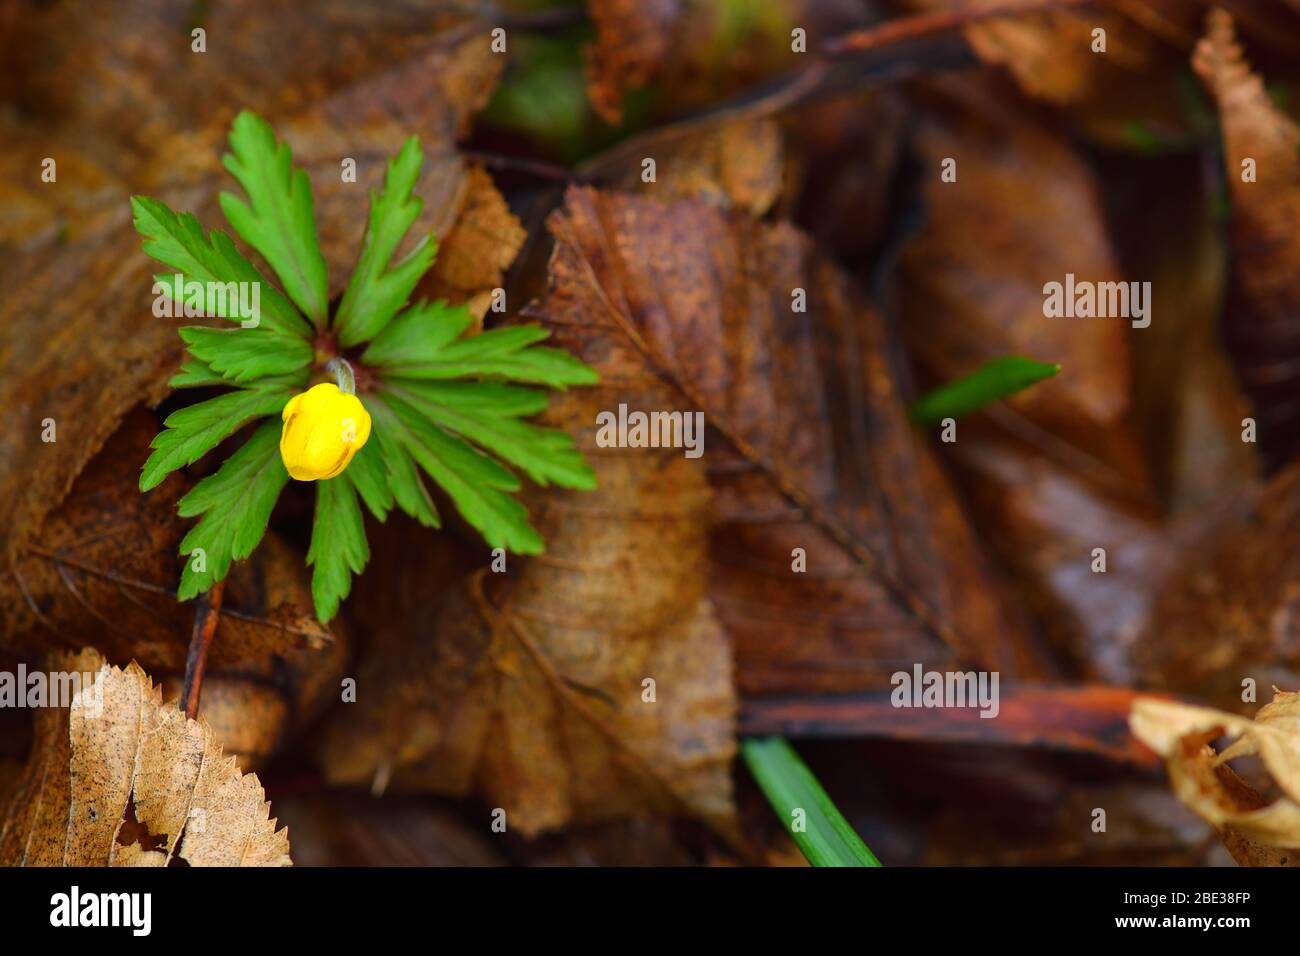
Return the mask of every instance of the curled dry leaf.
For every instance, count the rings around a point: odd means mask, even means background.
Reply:
[[[1215,710],[1150,698],[1135,701],[1130,720],[1134,735],[1165,759],[1174,793],[1189,807],[1218,829],[1229,850],[1242,865],[1300,865],[1300,693],[1275,691],[1273,700],[1258,711],[1254,720]],[[1226,764],[1232,759],[1257,756],[1282,795],[1276,800],[1268,802]],[[1236,740],[1217,754],[1210,744],[1222,735]]]
[[[1300,264],[1300,242],[1295,225],[1300,219],[1300,130],[1272,99],[1259,76],[1252,72],[1235,37],[1232,18],[1220,9],[1209,15],[1206,35],[1197,46],[1192,65],[1218,103],[1227,185],[1233,208],[1229,234],[1233,253],[1233,283],[1224,334],[1244,386],[1256,404],[1260,445],[1273,466],[1288,459],[1300,444],[1300,285],[1294,279]]]
[[[261,785],[254,775],[241,775],[233,758],[225,755],[205,722],[188,719],[173,703],[164,704],[159,690],[135,663],[123,670],[108,664],[91,648],[74,655],[58,654],[51,657],[50,670],[87,677],[68,708],[46,707],[39,711],[32,755],[0,822],[0,865],[165,866],[177,855],[192,866],[290,866],[287,831],[277,832]]]

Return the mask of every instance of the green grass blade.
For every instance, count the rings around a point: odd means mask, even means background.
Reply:
[[[879,867],[880,862],[843,817],[813,774],[787,741],[780,737],[743,740],[742,755],[753,776],[794,840],[812,865],[820,867]]]
[[[948,417],[957,417],[977,410],[990,402],[1003,398],[1059,373],[1061,366],[1016,356],[994,359],[969,375],[940,387],[916,400],[911,407],[910,414],[913,420],[922,424],[934,424]]]

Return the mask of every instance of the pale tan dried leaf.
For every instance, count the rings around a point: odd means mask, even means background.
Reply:
[[[1242,862],[1300,862],[1300,854],[1275,855],[1264,852],[1259,847],[1300,849],[1300,694],[1275,690],[1274,700],[1260,709],[1254,720],[1212,709],[1153,698],[1142,698],[1134,703],[1129,722],[1134,735],[1165,759],[1174,793],[1189,807],[1219,830],[1227,847]],[[1255,755],[1284,794],[1270,804],[1226,765],[1228,760]],[[1223,735],[1237,740],[1218,754],[1209,744]]]
[[[134,662],[124,670],[108,664],[93,648],[75,655],[59,654],[51,658],[50,670],[85,675],[87,682],[68,708],[43,708],[38,715],[36,739],[27,769],[0,821],[0,865],[165,866],[176,854],[193,866],[290,866],[287,830],[277,830],[257,776],[240,774],[233,758],[225,755],[206,722],[188,719],[173,703],[164,705],[160,691]],[[132,811],[136,822],[161,841],[158,850],[120,841]]]

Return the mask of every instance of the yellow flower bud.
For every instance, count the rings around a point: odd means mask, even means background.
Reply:
[[[342,472],[367,440],[371,429],[371,418],[361,402],[355,395],[343,393],[334,383],[321,383],[293,397],[285,406],[282,413],[283,426],[280,447],[281,456],[287,470],[294,479],[305,481],[333,478]]]

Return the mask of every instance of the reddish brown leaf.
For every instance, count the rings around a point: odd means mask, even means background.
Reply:
[[[808,241],[789,225],[765,226],[698,201],[661,202],[574,189],[551,227],[564,254],[570,284],[596,303],[581,325],[554,322],[555,338],[597,364],[613,394],[652,373],[672,386],[659,404],[636,407],[701,411],[710,428],[704,458],[715,493],[712,557],[713,595],[725,625],[737,642],[739,686],[750,695],[883,687],[897,662],[967,660],[1012,671],[1033,671],[1033,655],[999,601],[963,518],[923,441],[912,431],[894,384],[889,348],[879,318],[842,275],[816,257]],[[808,573],[793,572],[794,548],[806,549]],[[806,290],[808,313],[791,311],[795,289]]]

